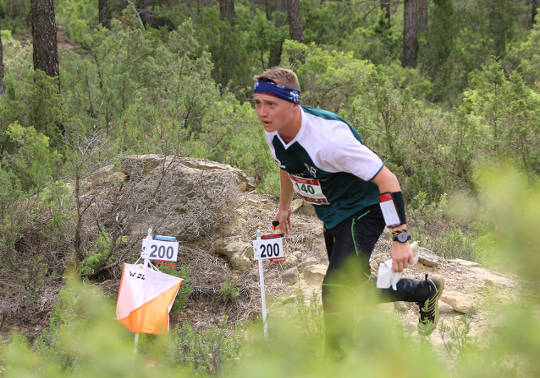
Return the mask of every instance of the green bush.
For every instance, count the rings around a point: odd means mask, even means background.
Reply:
[[[23,127],[17,122],[9,125],[6,131],[8,139],[8,143],[12,144],[14,152],[10,153],[5,153],[1,160],[2,165],[13,172],[18,178],[24,191],[29,192],[39,192],[50,180],[54,178],[58,168],[57,166],[61,157],[59,153],[49,145],[49,138],[45,135],[36,131],[35,127]]]
[[[235,285],[236,285],[236,280],[233,278],[227,280],[221,285],[220,290],[221,295],[224,302],[230,302],[230,303],[234,302],[239,295],[240,294],[238,290]]]
[[[537,174],[540,170],[540,97],[538,93],[524,84],[520,76],[514,73],[506,76],[499,62],[494,61],[481,72],[477,72],[471,76],[471,87],[465,91],[462,111],[467,114],[467,117],[479,123],[479,143],[476,144],[477,154],[494,159],[508,158],[512,159],[531,174]]]
[[[215,375],[222,372],[225,365],[238,356],[238,352],[240,347],[240,338],[234,334],[228,335],[221,329],[226,329],[228,325],[225,320],[220,329],[213,326],[207,330],[195,330],[190,324],[185,322],[180,326],[176,326],[172,333],[172,339],[170,343],[167,356],[171,362],[177,364],[179,363],[189,367],[200,373],[205,373],[211,375]]]
[[[179,268],[162,265],[159,269],[164,273],[172,275],[183,279],[182,283],[178,292],[171,310],[173,312],[179,311],[186,307],[188,300],[190,295],[193,290],[193,286],[190,280],[190,266],[186,264],[182,264]]]

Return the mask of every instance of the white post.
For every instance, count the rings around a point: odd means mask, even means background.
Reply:
[[[149,228],[148,231],[147,238],[146,236],[147,243],[143,243],[143,249],[145,248],[145,244],[147,246],[151,241],[153,237],[152,234],[152,228]],[[144,268],[147,269],[150,267],[150,260],[148,257],[148,252],[147,250],[145,255],[144,262]]]
[[[267,338],[268,332],[267,317],[266,308],[265,291],[264,280],[263,263],[262,259],[258,259],[259,277],[260,281],[261,299],[262,312],[263,322],[264,337]],[[257,228],[256,232],[257,240],[261,240],[261,232]]]
[[[134,349],[133,353],[136,354],[137,352],[138,343],[139,339],[139,333],[135,333],[134,342]]]
[[[152,228],[149,228],[146,240],[149,243],[143,243],[143,247],[142,245],[143,251],[148,246],[153,237],[152,234]],[[144,269],[148,269],[150,266],[150,259],[146,256],[148,256],[148,251],[146,251],[143,265]],[[135,333],[134,340],[134,352],[132,353],[136,354],[137,352],[139,337],[139,333]]]

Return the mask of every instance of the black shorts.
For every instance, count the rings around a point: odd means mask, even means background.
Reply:
[[[368,277],[370,276],[370,269],[369,260],[374,247],[385,227],[385,222],[379,204],[368,207],[348,218],[333,229],[323,231],[329,262],[327,277],[340,268],[347,259],[354,259],[358,261],[364,274]]]

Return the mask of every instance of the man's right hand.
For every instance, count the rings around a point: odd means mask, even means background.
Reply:
[[[291,222],[290,219],[290,209],[284,210],[279,209],[274,217],[274,221],[280,222],[279,223],[279,229],[281,233],[285,236],[287,236],[291,230],[292,228]]]

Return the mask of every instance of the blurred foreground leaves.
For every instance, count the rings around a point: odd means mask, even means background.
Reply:
[[[395,320],[381,312],[370,299],[371,295],[358,287],[352,298],[345,298],[343,306],[352,316],[350,321],[339,325],[349,336],[350,344],[338,359],[326,348],[323,333],[315,331],[313,325],[324,326],[316,300],[308,304],[289,303],[290,308],[270,313],[269,338],[262,337],[262,324],[256,322],[244,329],[235,329],[232,337],[240,337],[243,344],[240,353],[230,354],[219,370],[212,370],[212,375],[242,377],[326,377],[330,376],[405,377],[440,377],[451,376],[482,377],[539,376],[540,368],[536,361],[540,353],[539,295],[526,288],[538,287],[540,259],[535,231],[540,229],[540,189],[537,179],[523,174],[508,164],[479,169],[476,182],[478,196],[460,207],[464,216],[474,214],[492,231],[483,237],[483,244],[500,264],[515,271],[525,284],[519,297],[511,300],[509,305],[497,305],[497,319],[491,319],[491,328],[485,333],[474,338],[479,342],[467,345],[454,361],[448,361],[425,340],[405,332]],[[169,351],[180,338],[165,336],[145,338],[136,355],[133,351],[133,336],[115,321],[113,303],[95,288],[70,279],[62,293],[56,310],[51,316],[51,326],[44,336],[32,344],[16,333],[1,349],[0,365],[6,377],[78,377],[121,376],[138,377],[155,376],[180,377],[198,375],[208,375],[209,371],[194,370],[184,364],[187,358],[171,357]],[[222,349],[211,353],[225,353]],[[305,316],[309,312],[318,316]]]

